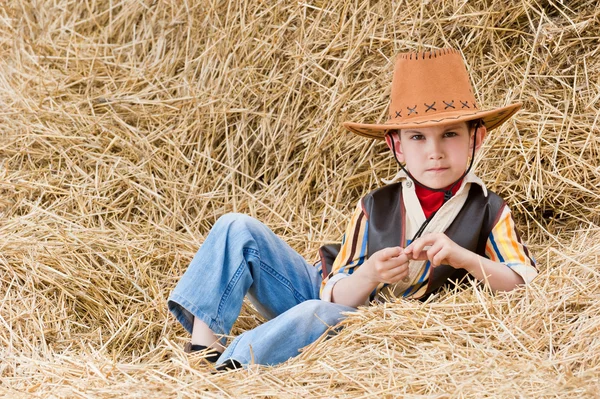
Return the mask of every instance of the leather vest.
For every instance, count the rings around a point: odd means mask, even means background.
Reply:
[[[368,232],[367,257],[380,250],[387,247],[398,246],[404,247],[406,243],[404,220],[406,211],[402,195],[402,183],[395,183],[375,190],[363,197],[362,202],[363,210],[368,221]],[[484,195],[482,188],[476,184],[471,184],[467,200],[454,220],[446,230],[445,234],[456,243],[464,248],[483,256],[485,255],[485,248],[489,235],[501,215],[505,202],[495,193],[488,191],[488,197]],[[464,269],[455,269],[448,265],[441,265],[431,270],[427,289],[425,295],[432,293],[451,282],[457,283],[461,281],[467,273]],[[331,267],[340,249],[340,244],[321,246],[320,252],[323,271],[323,276],[327,276],[331,271]]]

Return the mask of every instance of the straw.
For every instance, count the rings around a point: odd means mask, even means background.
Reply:
[[[300,397],[595,397],[600,387],[600,193],[600,52],[600,10],[594,1],[383,2],[115,1],[100,0],[37,2],[13,0],[0,7],[0,390],[6,397]],[[480,178],[509,203],[519,230],[539,264],[540,274],[532,285],[496,295],[476,286],[443,292],[426,303],[400,300],[361,309],[344,321],[344,329],[332,339],[321,339],[283,365],[216,374],[200,358],[182,353],[189,336],[167,311],[166,299],[216,220],[227,212],[242,212],[260,219],[312,263],[321,244],[339,241],[358,199],[398,171],[384,144],[352,135],[341,127],[342,121],[377,122],[385,120],[394,55],[400,51],[425,50],[449,46],[461,49],[471,75],[478,104],[486,108],[521,101],[524,107],[511,121],[488,135],[475,167]],[[231,337],[265,321],[247,303]]]

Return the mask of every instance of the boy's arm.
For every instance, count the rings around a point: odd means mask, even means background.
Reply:
[[[403,252],[403,248],[397,247],[385,248],[375,253],[359,268],[347,278],[339,280],[332,289],[331,302],[353,307],[357,307],[364,304],[369,298],[372,291],[381,283],[393,284],[398,282],[408,275],[408,258]]]
[[[366,303],[374,289],[381,283],[394,283],[405,277],[408,272],[408,257],[402,253],[402,249],[398,247],[384,249],[374,254],[367,261],[368,221],[360,203],[359,203],[345,232],[340,250],[333,264],[331,273],[324,278],[321,288],[321,299],[327,301],[343,304],[347,306],[356,307]]]
[[[509,291],[524,283],[524,281],[522,277],[504,264],[492,261],[486,258],[469,251],[474,257],[471,261],[464,269],[466,270],[478,280],[485,283],[494,291]]]
[[[523,244],[517,231],[509,208],[505,206],[499,219],[489,235],[485,250],[485,257],[493,261],[504,265],[517,274],[523,279],[524,283],[529,283],[536,277],[538,273],[535,260],[530,254],[528,248]]]
[[[366,261],[366,250],[368,222],[362,209],[360,201],[353,213],[343,236],[340,250],[337,255],[334,261],[330,272],[327,276],[323,276],[320,292],[321,299],[327,301],[332,301],[332,290],[341,280],[349,277],[361,265]]]
[[[519,237],[514,228],[514,224],[509,210],[506,206],[497,223],[492,230],[486,244],[485,257],[479,255],[459,246],[442,233],[427,234],[411,243],[404,252],[413,259],[429,259],[433,267],[446,264],[458,269],[462,268],[466,270],[477,279],[486,283],[495,291],[509,291],[521,284],[530,282],[537,274],[534,261],[529,255],[527,248],[522,244]]]

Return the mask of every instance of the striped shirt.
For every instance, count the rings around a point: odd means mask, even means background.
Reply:
[[[525,283],[530,283],[537,274],[535,263],[516,231],[509,207],[505,205],[497,222],[489,235],[483,256],[495,262],[502,263],[521,276]],[[321,299],[331,301],[331,292],[336,282],[351,275],[367,260],[368,220],[360,201],[352,216],[342,240],[341,249],[333,264],[331,273],[324,277],[321,289]],[[382,282],[371,294],[371,300],[377,298],[379,294],[399,296],[410,298],[421,298],[426,292],[428,279],[431,269],[430,261],[409,261],[409,278],[390,286]],[[481,186],[484,193],[487,197],[487,191],[482,181],[471,172],[464,179],[456,195],[443,205],[428,225],[424,233],[444,232],[456,217],[466,200],[471,184],[477,184]],[[403,178],[403,199],[406,210],[405,227],[407,237],[412,237],[426,219],[411,180],[404,173],[399,173],[399,177]],[[411,244],[408,239],[404,246]]]

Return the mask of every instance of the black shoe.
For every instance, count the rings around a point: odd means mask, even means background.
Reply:
[[[237,360],[231,359],[227,359],[225,362],[219,365],[215,368],[217,372],[222,372],[232,370],[236,370],[241,369],[243,368],[241,364]]]
[[[213,348],[209,348],[205,346],[201,345],[194,345],[190,343],[192,342],[187,342],[184,346],[184,353],[193,353],[200,352],[204,351],[204,358],[208,361],[212,363],[216,363],[221,354]]]

